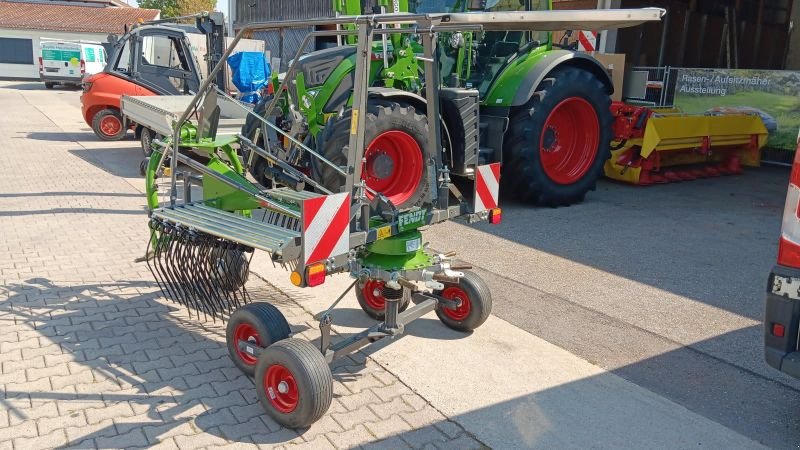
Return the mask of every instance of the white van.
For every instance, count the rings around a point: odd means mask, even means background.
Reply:
[[[94,42],[46,40],[42,37],[40,45],[41,50],[39,60],[39,68],[40,78],[48,89],[58,84],[79,86],[85,77],[102,71],[106,65],[107,57],[105,50],[101,44]]]

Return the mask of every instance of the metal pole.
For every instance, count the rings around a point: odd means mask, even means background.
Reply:
[[[425,79],[427,108],[428,138],[431,146],[434,150],[434,155],[425,155],[426,161],[429,166],[425,169],[433,187],[437,185],[437,171],[443,168],[441,159],[442,149],[438,92],[439,80],[439,68],[434,57],[436,53],[436,33],[430,29],[422,33],[425,67]],[[437,190],[432,188],[429,192],[430,203],[434,204],[438,196]]]
[[[372,32],[374,24],[372,20],[365,20],[358,30],[356,57],[356,63],[353,94],[353,105],[351,117],[351,124],[348,148],[348,153],[345,186],[347,192],[353,192],[355,183],[361,179],[361,162],[364,153],[365,139],[364,131],[366,126],[365,117],[367,109],[367,102],[369,83],[369,71],[371,59]]]

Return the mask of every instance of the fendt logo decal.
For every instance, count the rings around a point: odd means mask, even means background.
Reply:
[[[347,192],[325,196],[322,196],[306,200],[302,203],[303,239],[303,258],[306,265],[312,263],[322,261],[330,257],[346,254],[349,250],[350,196]]]

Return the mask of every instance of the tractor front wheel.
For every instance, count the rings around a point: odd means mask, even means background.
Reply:
[[[260,354],[256,368],[255,380],[257,395],[265,411],[279,424],[289,428],[297,428],[309,426],[322,417],[331,405],[333,394],[333,380],[331,370],[319,349],[307,341],[294,338],[289,338],[273,344]]]
[[[392,102],[371,100],[368,104],[364,131],[366,148],[363,157],[364,162],[361,168],[361,178],[365,180],[368,188],[367,195],[371,201],[374,197],[374,192],[382,193],[398,208],[402,209],[420,205],[426,199],[429,188],[425,155],[433,154],[427,136],[427,117],[411,105]],[[328,160],[341,167],[346,166],[350,138],[352,110],[348,110],[340,117],[330,122],[326,127],[320,145],[324,155]],[[319,168],[322,184],[331,191],[338,192],[344,183],[344,175],[322,162],[314,162]]]
[[[265,302],[258,302],[248,304],[235,310],[229,319],[226,330],[226,342],[229,354],[234,363],[241,371],[250,376],[256,372],[257,356],[239,348],[239,340],[246,341],[263,349],[274,343],[288,338],[290,333],[290,327],[283,314],[274,306]]]
[[[570,67],[557,70],[542,82],[529,102],[512,115],[504,147],[504,177],[505,190],[523,200],[547,206],[565,206],[582,201],[587,192],[596,188],[596,181],[602,174],[604,163],[609,158],[612,119],[609,94],[601,80],[589,71]]]
[[[108,108],[100,111],[95,114],[92,120],[92,128],[94,132],[101,140],[108,141],[117,141],[123,139],[126,135],[127,131],[122,116],[118,110]]]

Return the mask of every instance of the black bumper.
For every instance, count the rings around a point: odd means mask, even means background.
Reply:
[[[766,303],[764,325],[764,336],[765,358],[769,365],[795,378],[800,378],[800,353],[798,349],[798,331],[800,327],[800,270],[793,269],[781,266],[775,266],[770,274],[767,285]],[[774,324],[784,325],[784,335],[780,337],[773,334],[773,328]]]

